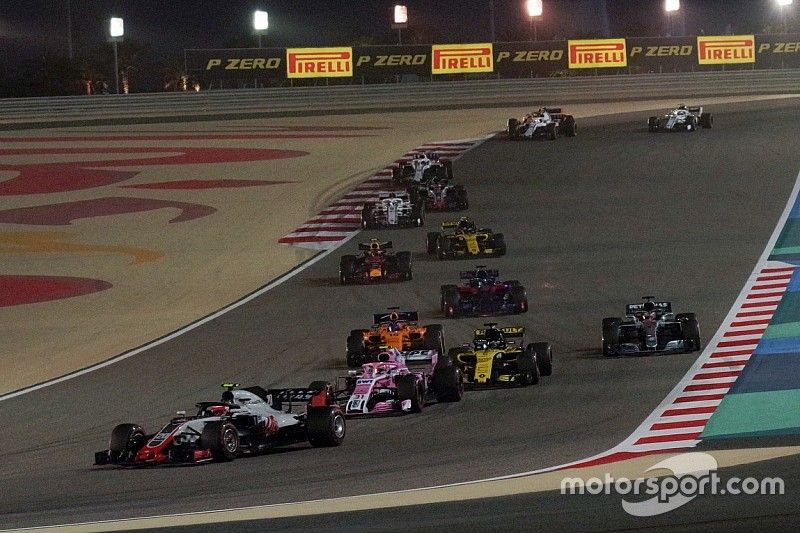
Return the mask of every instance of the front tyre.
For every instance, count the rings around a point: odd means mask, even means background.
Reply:
[[[346,423],[345,418],[338,407],[315,407],[308,410],[306,415],[307,437],[309,443],[315,447],[331,447],[338,446],[343,442],[346,432]]]
[[[210,450],[210,451],[215,462],[224,462],[231,461],[239,455],[240,449],[240,444],[238,431],[234,425],[229,422],[221,420],[209,422],[203,428],[200,439],[200,446]]]

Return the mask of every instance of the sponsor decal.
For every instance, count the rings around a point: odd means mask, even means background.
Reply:
[[[697,36],[698,56],[698,64],[703,65],[749,63],[755,63],[755,39],[753,35],[738,35],[734,36]]]
[[[693,45],[688,44],[686,45],[671,45],[649,46],[631,46],[629,55],[632,59],[634,56],[657,57],[689,56],[693,54],[694,49]]]
[[[414,66],[424,65],[427,60],[427,54],[404,54],[378,55],[374,56],[362,54],[358,56],[356,63],[356,67],[368,66],[379,67]]]
[[[342,77],[353,77],[353,55],[351,47],[335,47],[333,48],[295,48],[287,49],[287,78],[319,78]]]
[[[773,42],[775,43],[761,42],[758,47],[758,54],[769,52],[777,54],[792,53],[800,53],[800,42]]]
[[[496,59],[496,63],[500,63],[504,61],[519,62],[534,62],[557,61],[563,59],[564,49],[540,49],[538,50],[528,50],[502,51],[498,52]]]
[[[494,68],[493,53],[493,43],[478,43],[476,44],[464,44],[432,45],[432,74],[447,74],[493,72]]]
[[[622,38],[617,38],[613,39],[581,40],[568,40],[568,65],[570,69],[585,68],[594,68],[627,67],[626,39]]]
[[[261,58],[211,58],[206,62],[205,71],[220,70],[271,70],[278,69],[281,64],[281,58],[275,57]]]

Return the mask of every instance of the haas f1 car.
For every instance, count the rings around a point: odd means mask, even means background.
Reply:
[[[713,122],[713,117],[711,113],[703,112],[702,106],[688,106],[682,105],[660,117],[654,116],[649,117],[648,122],[648,130],[651,132],[674,131],[686,131],[693,132],[697,130],[698,126],[707,129],[712,128]]]
[[[406,182],[414,182],[418,183],[434,178],[449,179],[453,179],[452,161],[445,159],[441,159],[436,152],[416,153],[413,158],[408,162],[392,169],[392,177],[395,185],[400,185]]]
[[[646,296],[643,303],[626,305],[624,318],[610,317],[602,320],[602,348],[604,356],[625,355],[640,355],[675,352],[690,352],[702,349],[698,321],[694,313],[673,313],[671,302],[654,302],[652,296]]]
[[[447,356],[455,365],[459,366],[464,374],[466,385],[476,387],[482,386],[529,385],[537,384],[542,376],[552,375],[552,363],[553,357],[551,345],[546,342],[536,342],[524,346],[524,337],[525,329],[521,326],[497,328],[496,324],[490,323],[483,329],[475,330],[472,345],[452,348]],[[517,338],[518,342],[511,339]]]
[[[396,308],[390,308],[388,313],[373,314],[373,326],[369,329],[360,329],[352,330],[347,338],[346,349],[346,358],[348,367],[359,367],[364,363],[367,356],[376,355],[390,347],[403,352],[414,350],[434,350],[440,358],[445,349],[443,332],[441,324],[433,324],[422,326],[418,324],[418,313],[414,311],[400,311]]]
[[[362,210],[361,218],[362,228],[367,229],[390,227],[421,227],[424,223],[424,203],[420,201],[413,201],[409,194],[405,192],[382,194],[377,202],[365,205]]]
[[[335,393],[330,385],[319,386],[320,382],[314,382],[310,388],[278,389],[266,390],[258,386],[237,389],[235,384],[223,384],[226,389],[220,401],[197,403],[197,415],[188,416],[182,410],[156,433],[148,433],[138,424],[131,423],[119,424],[112,431],[108,449],[95,453],[95,465],[143,466],[170,463],[193,463],[230,461],[241,455],[259,453],[271,448],[307,441],[313,446],[338,446],[344,440],[346,428],[342,411],[335,401]],[[306,404],[306,411],[298,414],[292,412],[292,403]]]
[[[495,233],[490,229],[479,229],[471,219],[462,218],[457,222],[446,222],[441,224],[442,230],[453,229],[453,233],[432,232],[427,235],[426,249],[429,255],[435,255],[440,259],[449,259],[483,257],[498,257],[506,254],[506,246],[503,233]]]
[[[389,280],[412,280],[412,274],[411,253],[406,251],[394,254],[388,251],[393,246],[391,241],[381,242],[373,238],[370,242],[359,244],[359,250],[363,251],[363,255],[343,255],[340,260],[339,276],[341,284],[359,283]]]
[[[477,270],[460,272],[460,279],[465,282],[460,285],[441,285],[441,309],[445,316],[449,318],[463,316],[487,316],[524,313],[528,311],[528,301],[525,288],[518,280],[498,281],[499,271],[478,265]]]
[[[559,136],[573,137],[577,135],[577,126],[574,116],[562,113],[562,108],[552,108],[542,107],[536,111],[525,115],[522,119],[512,118],[508,119],[506,131],[509,138],[514,140],[542,138],[554,140]]]
[[[417,197],[424,203],[426,211],[456,211],[467,210],[469,207],[467,192],[463,185],[457,184],[453,184],[448,180],[436,178],[435,178],[408,186],[408,191],[412,198]]]
[[[347,416],[359,416],[408,412],[421,412],[427,401],[452,402],[460,401],[464,390],[463,376],[459,367],[447,363],[445,359],[440,357],[436,350],[423,350],[401,351],[394,348],[386,348],[381,352],[367,356],[360,371],[350,371],[349,375],[338,379],[340,383],[344,382],[344,387],[337,393],[344,405],[344,411]]]

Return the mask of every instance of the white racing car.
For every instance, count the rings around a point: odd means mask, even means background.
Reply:
[[[424,205],[422,201],[413,202],[408,192],[398,192],[381,194],[378,201],[372,204],[368,204],[363,207],[361,216],[362,228],[367,229],[386,227],[421,227],[424,223]]]
[[[655,116],[648,117],[648,131],[652,132],[673,131],[682,131],[695,132],[700,127],[707,129],[711,128],[713,124],[713,117],[710,113],[704,112],[702,106],[689,106],[681,105],[661,117]]]
[[[545,138],[553,141],[559,136],[573,137],[577,135],[577,125],[574,117],[563,113],[561,108],[551,108],[543,107],[526,115],[522,119],[508,118],[506,130],[509,138],[515,140],[524,139]]]
[[[138,424],[126,423],[117,425],[112,432],[108,449],[95,453],[95,465],[143,466],[170,463],[200,463],[212,461],[230,461],[241,455],[259,453],[271,448],[307,441],[313,446],[338,446],[344,439],[346,427],[342,410],[335,402],[333,388],[325,382],[315,381],[307,388],[277,389],[266,390],[259,386],[237,389],[238,384],[223,384],[226,389],[220,401],[197,403],[198,413],[192,417],[182,410],[156,433],[148,434]],[[292,403],[306,406],[305,412],[292,413]]]
[[[394,184],[401,184],[410,180],[417,183],[429,180],[433,178],[448,179],[453,179],[452,161],[445,159],[441,159],[438,153],[435,152],[417,153],[408,163],[393,168],[393,178]]]

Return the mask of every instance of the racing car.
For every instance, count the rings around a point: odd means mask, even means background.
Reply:
[[[428,255],[435,255],[440,259],[468,258],[473,257],[498,257],[506,254],[506,246],[503,233],[495,233],[490,229],[478,229],[471,219],[463,217],[457,222],[444,222],[441,226],[442,230],[453,229],[453,233],[431,232],[427,235],[426,247]]]
[[[358,367],[363,364],[366,356],[377,354],[383,351],[385,347],[393,348],[404,352],[411,350],[435,350],[440,357],[445,352],[444,337],[441,324],[431,324],[422,326],[418,324],[418,313],[414,311],[400,311],[396,306],[388,309],[388,313],[378,313],[373,315],[373,326],[369,329],[359,329],[351,330],[346,343],[346,359],[348,367]]]
[[[95,453],[95,465],[147,466],[168,463],[179,464],[230,461],[241,455],[257,454],[271,448],[307,441],[314,447],[339,446],[345,437],[346,427],[342,410],[335,400],[333,387],[322,382],[315,382],[308,388],[274,389],[265,390],[260,385],[239,389],[237,384],[229,383],[223,384],[225,390],[220,401],[196,403],[198,411],[194,416],[181,411],[156,433],[147,433],[140,425],[133,423],[118,424],[112,431],[108,449]],[[292,413],[293,402],[307,405],[303,413]]]
[[[440,402],[456,402],[461,400],[464,388],[463,376],[458,366],[447,363],[445,358],[440,358],[436,350],[423,350],[401,351],[387,346],[379,353],[368,356],[360,371],[353,371],[337,380],[345,386],[337,392],[343,400],[345,416],[358,416],[407,412],[420,412],[428,401],[434,399]]]
[[[424,203],[420,201],[413,201],[407,192],[392,193],[381,194],[378,201],[364,206],[361,215],[362,228],[367,229],[386,227],[421,227],[424,223]]]
[[[648,130],[651,132],[674,131],[687,131],[692,132],[697,130],[698,126],[707,129],[712,128],[713,122],[713,117],[711,113],[704,112],[702,106],[689,106],[681,105],[661,117],[655,116],[648,117]]]
[[[552,372],[552,363],[553,357],[551,344],[544,342],[535,342],[524,346],[525,328],[517,326],[498,328],[496,323],[486,323],[484,328],[475,330],[472,344],[453,348],[448,353],[448,357],[455,365],[459,366],[464,374],[465,384],[472,387],[489,386],[519,385],[524,386],[537,384],[542,376],[550,376]],[[517,343],[513,338],[519,339]]]
[[[392,169],[392,176],[393,182],[397,185],[410,181],[418,183],[432,178],[437,177],[444,179],[453,179],[452,161],[440,158],[438,153],[434,152],[416,153],[408,163],[401,164]]]
[[[467,192],[463,185],[457,184],[453,184],[450,180],[435,177],[428,180],[410,185],[407,190],[412,197],[416,196],[424,203],[426,211],[457,211],[469,209],[469,204]]]
[[[625,308],[625,316],[621,318],[607,317],[602,320],[602,350],[604,356],[625,355],[640,355],[675,352],[686,353],[702,349],[699,326],[695,313],[673,313],[671,302],[655,302],[653,296],[644,296],[644,303],[627,304]]]
[[[388,280],[412,280],[411,253],[406,251],[394,254],[388,250],[392,248],[392,241],[382,242],[376,239],[371,239],[368,243],[359,243],[359,250],[363,251],[363,255],[345,255],[340,258],[339,277],[342,284]]]
[[[554,140],[559,136],[573,137],[577,135],[577,125],[574,117],[563,113],[561,108],[555,108],[541,107],[536,111],[525,115],[522,119],[508,118],[506,130],[508,137],[513,140],[543,138]]]
[[[528,302],[525,288],[516,280],[498,281],[499,271],[495,269],[488,269],[480,264],[476,270],[460,272],[460,279],[465,282],[460,285],[441,285],[441,309],[445,316],[449,318],[460,316],[486,316],[525,313],[528,309]]]

